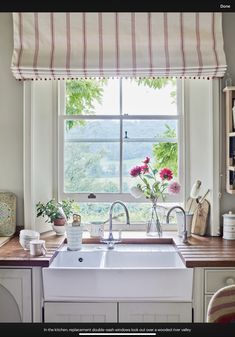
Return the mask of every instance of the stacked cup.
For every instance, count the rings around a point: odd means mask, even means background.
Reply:
[[[72,251],[75,250],[80,250],[82,247],[82,237],[83,231],[81,226],[73,226],[69,224],[69,225],[66,226],[67,241],[68,247],[67,245],[67,249]]]
[[[36,231],[32,230],[24,229],[20,231],[19,240],[19,241],[21,245],[24,249],[25,250],[29,250],[30,248],[30,241],[34,240],[38,240],[40,236],[40,233]]]
[[[70,250],[80,250],[82,247],[82,239],[83,229],[81,223],[81,216],[78,214],[73,214],[73,223],[71,224],[67,224],[66,228],[67,240],[67,245],[68,243],[67,249]]]

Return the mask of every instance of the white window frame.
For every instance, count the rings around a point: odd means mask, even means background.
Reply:
[[[218,79],[210,81],[201,80],[202,86],[195,80],[182,80],[182,101],[183,127],[180,131],[184,133],[181,151],[183,158],[182,162],[184,171],[183,182],[183,196],[184,203],[189,196],[190,190],[195,179],[200,179],[203,185],[202,194],[209,188],[210,192],[207,197],[211,204],[208,234],[214,236],[221,235],[222,223],[222,218],[220,214],[221,195],[224,191],[223,176],[223,158],[222,154],[223,142],[223,102],[222,81]],[[60,94],[62,82],[54,81],[24,81],[24,111],[23,126],[24,132],[23,147],[24,153],[23,157],[24,201],[24,227],[44,232],[51,229],[51,224],[47,224],[43,218],[36,218],[35,204],[39,201],[47,202],[51,198],[61,199],[58,175],[58,156],[62,155],[58,152],[58,128],[59,122],[58,113],[62,96]]]
[[[175,116],[170,115],[156,116],[146,115],[148,116],[140,115],[108,115],[94,115],[96,116],[86,115],[82,116],[70,115],[65,115],[66,103],[66,82],[62,81],[58,82],[58,195],[60,200],[68,198],[72,199],[78,202],[89,203],[108,203],[120,200],[124,202],[137,203],[151,202],[144,197],[136,199],[129,193],[95,193],[96,198],[88,198],[89,194],[94,192],[92,191],[89,193],[77,192],[69,193],[64,191],[64,122],[66,119],[73,120],[83,119],[88,120],[107,119],[128,120],[135,119],[142,120],[140,119],[165,120],[176,120],[178,128],[178,181],[181,185],[181,189],[180,193],[174,195],[168,194],[165,202],[160,202],[161,204],[168,203],[183,203],[184,197],[184,188],[185,184],[184,177],[185,176],[184,172],[184,147],[185,141],[184,136],[185,134],[183,106],[182,102],[183,96],[182,92],[183,82],[177,80],[177,110],[178,114]],[[163,138],[162,138],[158,140],[163,142]],[[154,141],[158,141],[155,137]],[[168,139],[164,139],[166,142]]]

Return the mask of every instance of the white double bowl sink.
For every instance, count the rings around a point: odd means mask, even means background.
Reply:
[[[90,245],[82,245],[82,250],[76,251],[68,251],[66,246],[62,247],[48,268],[43,268],[43,281],[44,299],[47,301],[84,301],[97,300],[101,301],[140,300],[149,300],[192,302],[193,272],[192,268],[186,268],[179,255],[173,245],[163,244],[134,244],[124,245],[120,244],[115,246],[114,250],[107,250],[105,245]]]

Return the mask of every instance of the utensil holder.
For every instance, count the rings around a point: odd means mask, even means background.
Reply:
[[[176,211],[176,216],[178,229],[178,233],[179,237],[181,237],[183,236],[184,224],[184,214],[180,211]],[[192,221],[193,217],[193,213],[187,213],[186,211],[186,225],[187,235],[188,237],[191,236]]]

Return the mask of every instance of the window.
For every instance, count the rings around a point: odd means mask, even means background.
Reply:
[[[129,173],[132,166],[140,165],[146,156],[150,156],[152,164],[158,168],[168,167],[172,169],[177,180],[182,184],[182,145],[183,135],[180,92],[181,92],[180,82],[173,79],[85,79],[80,80],[69,80],[60,84],[60,105],[61,109],[59,119],[59,177],[61,189],[59,193],[60,198],[73,198],[79,203],[84,222],[93,218],[104,220],[107,216],[110,203],[116,200],[121,200],[127,203],[132,221],[140,223],[146,221],[146,215],[150,207],[145,198],[135,199],[130,193],[130,188],[138,183],[138,178],[132,178]],[[182,193],[167,196],[166,203],[159,203],[164,217],[167,203],[182,202]]]

